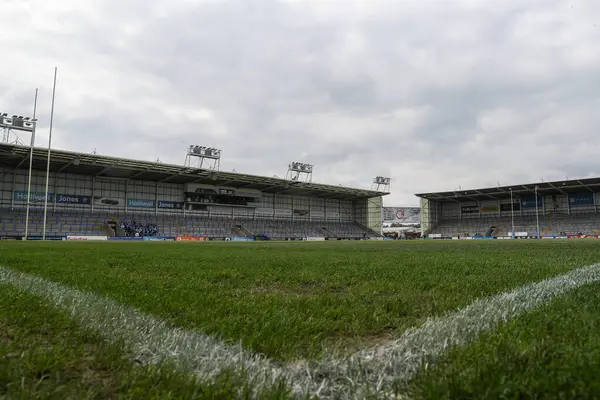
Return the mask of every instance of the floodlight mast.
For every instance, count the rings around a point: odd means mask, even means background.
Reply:
[[[286,174],[286,179],[294,181],[299,181],[303,180],[305,182],[312,182],[312,177],[314,165],[300,162],[291,162],[288,166],[288,170]]]
[[[25,145],[24,144],[16,132],[26,132],[34,134],[37,120],[35,117],[33,118],[15,115],[10,116],[8,113],[0,111],[0,129],[2,132],[2,143]]]
[[[184,164],[186,167],[193,168],[208,169],[218,171],[220,167],[221,150],[215,148],[195,145],[190,145],[187,152]]]
[[[372,184],[371,189],[376,191],[381,192],[389,193],[391,188],[391,178],[388,177],[378,176],[373,179],[373,183]]]

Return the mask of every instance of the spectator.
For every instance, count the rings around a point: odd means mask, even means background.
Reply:
[[[157,236],[158,230],[156,224],[150,223],[142,223],[135,221],[133,218],[130,222],[122,222],[121,225],[122,230],[124,231],[126,236],[131,237],[142,237]]]

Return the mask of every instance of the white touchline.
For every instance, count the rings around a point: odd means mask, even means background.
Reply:
[[[0,267],[0,284],[4,283],[47,299],[67,312],[84,327],[98,332],[109,340],[123,342],[136,359],[144,363],[156,363],[168,361],[181,370],[196,374],[200,382],[210,382],[221,372],[228,369],[238,371],[244,368],[248,382],[254,389],[254,394],[257,398],[281,379],[285,379],[294,393],[300,396],[317,395],[321,398],[350,399],[364,398],[367,394],[385,398],[392,396],[395,383],[409,382],[425,366],[433,365],[436,359],[451,347],[465,345],[476,339],[479,334],[493,329],[500,324],[571,290],[600,280],[600,264],[576,269],[562,275],[517,288],[512,291],[481,299],[462,309],[429,320],[420,327],[408,330],[399,339],[387,344],[363,350],[349,357],[337,357],[330,354],[317,361],[301,361],[281,365],[243,349],[241,345],[232,346],[208,335],[171,326],[158,318],[138,311],[96,294],[81,291],[42,278],[6,268]]]

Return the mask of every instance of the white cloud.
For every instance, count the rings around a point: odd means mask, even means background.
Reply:
[[[34,87],[40,86],[40,145],[47,133],[53,66],[59,66],[54,143],[57,147],[122,156],[182,163],[184,150],[191,143],[213,145],[223,149],[222,169],[283,176],[289,160],[315,162],[315,181],[368,187],[375,174],[393,177],[393,192],[386,204],[411,205],[418,203],[413,193],[535,180],[600,174],[595,162],[600,95],[600,46],[600,3],[592,0],[495,0],[487,1],[383,0],[373,1],[347,0],[164,1],[66,0],[55,2],[39,0],[4,0],[0,16],[4,54],[10,58],[0,64],[0,103],[7,112],[30,113]]]

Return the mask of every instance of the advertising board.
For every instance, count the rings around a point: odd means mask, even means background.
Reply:
[[[67,239],[63,236],[46,236],[45,240],[57,241],[61,240],[65,240]],[[39,240],[43,240],[43,237],[41,236],[30,236],[26,238],[24,237],[18,240],[35,240],[35,241]]]
[[[53,194],[49,192],[47,197],[45,193],[37,192],[30,192],[29,198],[30,202],[43,202],[47,199],[48,203],[53,201]],[[13,197],[14,201],[23,202],[27,201],[27,191],[13,191]]]
[[[85,196],[66,194],[57,194],[56,197],[56,203],[63,204],[71,204],[73,205],[78,204],[89,205],[91,202],[91,197],[89,196]]]
[[[67,236],[66,239],[68,241],[107,241],[109,237],[105,236]]]
[[[159,200],[158,203],[158,208],[161,209],[183,209],[184,204],[183,202],[167,201]]]
[[[383,207],[382,212],[383,222],[391,222],[413,224],[419,224],[421,221],[421,207]]]
[[[593,205],[594,203],[594,197],[593,193],[589,192],[586,192],[582,193],[569,193],[568,197],[569,203],[570,206]]]
[[[254,241],[254,238],[244,237],[233,237],[232,236],[231,241]]]
[[[175,239],[175,241],[181,242],[181,241],[185,242],[196,241],[207,241],[208,239],[207,237],[195,236],[177,236]]]
[[[153,200],[137,199],[127,199],[127,206],[131,208],[155,208],[155,201]]]
[[[23,237],[19,236],[0,236],[0,241],[10,241],[19,240],[23,240]]]

